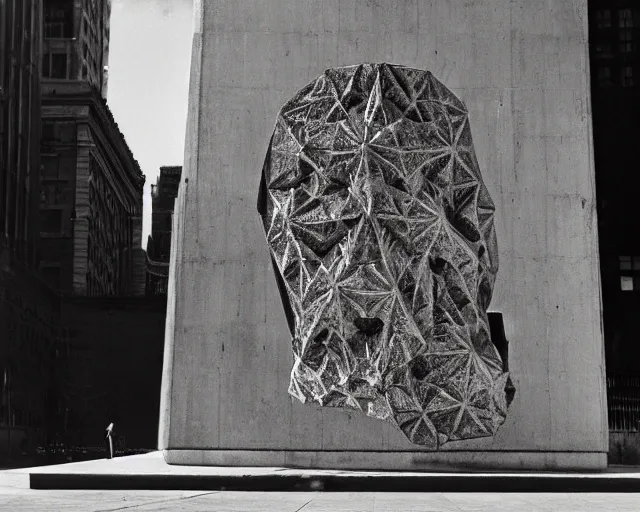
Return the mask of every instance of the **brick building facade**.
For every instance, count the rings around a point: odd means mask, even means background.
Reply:
[[[12,459],[54,442],[100,444],[106,417],[124,427],[129,445],[153,448],[156,438],[166,299],[134,298],[145,294],[145,253],[141,246],[142,228],[142,196],[144,177],[106,103],[110,0],[5,0],[0,2],[0,460]]]
[[[144,294],[144,253],[141,247],[142,219],[142,193],[144,178],[137,162],[133,157],[106,104],[95,87],[84,81],[62,81],[55,83],[45,80],[42,85],[43,97],[42,122],[42,192],[40,205],[41,253],[40,267],[47,280],[65,296],[109,296],[140,295]]]
[[[42,75],[44,79],[82,80],[96,87],[106,99],[107,88],[109,44],[109,31],[111,7],[111,0],[44,0],[44,40],[42,66]]]
[[[160,168],[160,174],[156,184],[152,186],[152,225],[151,234],[148,238],[147,249],[147,262],[146,295],[167,295],[169,265],[171,246],[171,239],[174,205],[178,192],[182,168],[181,166],[165,166]]]
[[[144,294],[144,252],[141,247],[142,227],[142,195],[144,177],[106,103],[110,0],[44,0],[44,47],[42,89],[42,192],[40,204],[41,254],[40,267],[48,282],[65,296],[120,296]]]

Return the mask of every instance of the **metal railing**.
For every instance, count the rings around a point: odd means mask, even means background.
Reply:
[[[607,378],[608,420],[610,431],[617,431],[636,432],[640,431],[640,373],[636,373],[621,371],[607,371]]]

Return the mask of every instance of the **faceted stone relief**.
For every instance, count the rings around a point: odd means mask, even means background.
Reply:
[[[312,401],[325,406],[353,408],[396,425],[412,443],[435,449],[450,441],[494,435],[504,420],[514,391],[505,365],[492,341],[487,312],[498,267],[497,244],[493,221],[495,207],[483,182],[473,148],[467,110],[462,102],[429,72],[386,64],[365,64],[328,70],[300,91],[280,110],[264,165],[258,203],[291,333],[294,360],[288,392],[303,402]]]

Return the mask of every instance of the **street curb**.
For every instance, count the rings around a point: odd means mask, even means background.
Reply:
[[[619,493],[640,492],[640,478],[626,477],[613,477],[609,475],[567,476],[460,474],[391,476],[386,475],[256,475],[221,476],[217,475],[173,475],[159,474],[155,475],[30,473],[30,489],[101,490],[181,490],[290,492],[322,491],[327,492],[539,492]]]

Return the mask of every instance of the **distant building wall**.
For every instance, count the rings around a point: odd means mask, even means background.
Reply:
[[[59,303],[57,295],[28,268],[15,261],[9,260],[6,252],[0,263],[0,458],[17,455],[23,439],[28,441],[28,450],[32,451],[35,447],[46,443],[49,435],[56,431],[56,419],[61,412],[57,400],[59,332]]]
[[[62,319],[58,290],[65,295],[121,296],[144,295],[146,255],[141,247],[143,175],[104,99],[106,95],[110,0],[79,2],[72,0],[44,0],[22,0],[0,1],[0,459],[19,456],[23,451],[53,442],[80,443],[82,435],[95,444],[102,441],[103,422],[101,412],[123,427],[132,446],[155,448],[164,322],[164,301],[124,300],[66,303]],[[80,437],[73,436],[77,426]]]
[[[145,298],[67,298],[62,305],[62,321],[66,327],[65,372],[63,402],[68,411],[65,436],[75,444],[98,445],[102,442],[103,431],[110,422],[114,422],[117,433],[124,438],[128,448],[156,448],[157,438],[166,300],[160,297],[151,299]]]
[[[45,0],[44,5],[44,42],[42,64],[43,129],[42,154],[44,163],[40,218],[42,222],[41,267],[48,281],[65,295],[93,296],[144,295],[144,257],[141,247],[143,175],[105,101],[107,86],[111,0],[77,2],[73,0]]]
[[[168,272],[171,249],[171,238],[174,206],[178,191],[182,170],[182,166],[165,166],[160,168],[160,175],[156,184],[152,186],[152,223],[151,234],[148,239],[147,248],[146,283],[146,295],[166,295],[168,288]]]
[[[83,80],[100,89],[102,97],[106,97],[107,85],[107,74],[104,68],[108,66],[109,42],[109,23],[111,8],[111,0],[77,2],[73,0],[44,0],[44,49],[42,71],[43,78],[58,80]]]
[[[17,259],[31,265],[35,262],[37,229],[38,176],[39,172],[40,104],[39,78],[42,40],[41,21],[41,4],[39,0],[8,0],[0,3],[0,246],[9,247]]]
[[[637,192],[640,187],[640,176],[637,171],[636,147],[640,134],[640,8],[635,0],[589,0],[590,57],[592,69],[591,80],[594,128],[594,149],[600,237],[601,272],[602,276],[607,370],[640,373],[640,360],[637,356],[640,328],[637,311],[640,292],[640,219],[637,214]]]
[[[51,286],[62,293],[69,294],[73,292],[73,240],[74,230],[73,219],[76,190],[76,178],[78,155],[78,144],[82,142],[78,135],[80,128],[74,119],[66,119],[57,121],[44,118],[42,123],[41,184],[40,209],[39,216],[40,238],[39,263],[42,274]]]
[[[43,189],[40,205],[41,236],[40,253],[40,265],[49,282],[64,295],[94,296],[144,295],[144,254],[141,248],[143,175],[106,104],[92,85],[82,81],[51,82],[46,80],[42,85],[43,97],[42,181]]]
[[[41,281],[35,272],[37,257],[40,150],[40,75],[42,36],[42,3],[38,0],[5,0],[0,3],[0,459],[15,456],[24,450],[33,450],[37,444],[46,442],[47,433],[52,429],[57,408],[53,384],[57,343],[58,303],[56,294]]]

